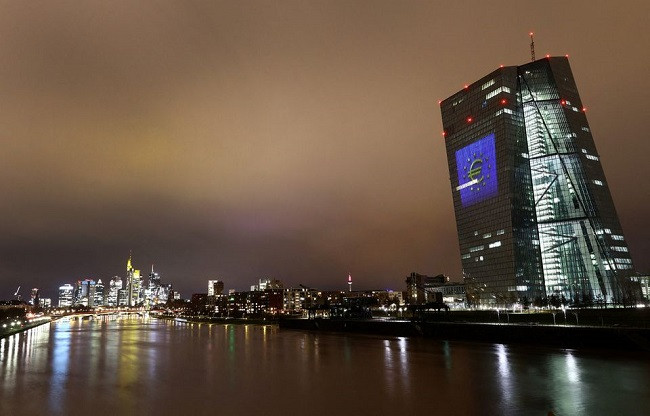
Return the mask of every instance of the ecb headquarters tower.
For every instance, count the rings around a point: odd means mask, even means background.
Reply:
[[[468,296],[472,302],[487,305],[509,304],[521,300],[555,299],[578,304],[607,303],[625,303],[634,299],[637,290],[628,278],[633,274],[633,266],[571,70],[566,57],[550,57],[519,66],[502,67],[441,102],[441,109],[460,248]]]

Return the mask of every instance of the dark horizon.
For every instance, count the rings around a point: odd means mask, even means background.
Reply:
[[[223,279],[226,289],[244,290],[265,276],[280,279],[287,285],[346,290],[348,272],[352,275],[355,289],[404,289],[408,273],[446,274],[458,282],[461,278],[460,258],[438,102],[502,65],[520,65],[530,60],[528,33],[534,30],[537,56],[570,54],[570,62],[636,271],[648,273],[650,184],[643,180],[650,172],[644,160],[649,147],[643,114],[650,81],[642,75],[648,73],[650,37],[644,25],[650,6],[641,0],[612,4],[548,2],[526,5],[450,4],[380,1],[285,2],[274,4],[252,1],[243,3],[53,4],[48,2],[6,3],[0,16],[0,49],[3,53],[0,129],[5,155],[0,166],[0,216],[0,299],[10,299],[19,284],[24,297],[33,286],[55,301],[57,286],[86,278],[107,280],[116,274],[124,278],[127,255],[132,249],[134,266],[147,275],[152,266],[185,297],[207,289],[207,279]]]

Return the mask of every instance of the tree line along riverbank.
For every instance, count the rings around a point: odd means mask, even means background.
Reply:
[[[279,320],[279,326],[283,329],[348,333],[359,333],[386,336],[407,336],[424,337],[444,340],[533,345],[566,348],[581,348],[650,351],[650,329],[646,328],[577,326],[559,325],[471,323],[472,322],[427,322],[364,320],[333,320],[316,318],[311,320],[303,319],[295,319]]]
[[[496,310],[435,312],[420,315],[418,320],[380,318],[376,319],[334,319],[318,318],[312,319],[278,318],[225,318],[201,316],[160,316],[169,319],[191,323],[234,324],[278,324],[281,329],[366,334],[385,336],[408,336],[465,341],[524,344],[566,348],[587,348],[650,351],[650,310],[641,309],[624,309],[536,311],[517,313]]]

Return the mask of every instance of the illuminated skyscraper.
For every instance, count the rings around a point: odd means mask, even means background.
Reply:
[[[525,299],[562,298],[569,302],[588,304],[595,302],[618,303],[633,301],[638,291],[629,278],[633,273],[633,266],[567,57],[550,57],[519,66],[502,67],[441,102],[443,124],[462,261],[469,296],[482,304],[505,304]]]
[[[259,283],[255,285],[251,285],[251,291],[263,291],[269,289],[283,289],[284,286],[282,281],[276,279],[266,278],[262,278],[264,279],[259,279]]]
[[[95,304],[96,296],[95,298],[96,290],[96,282],[92,279],[84,279],[77,282],[75,286],[73,299],[72,304],[75,305],[80,305],[92,307],[99,306]]]
[[[128,294],[128,306],[136,306],[143,302],[143,290],[142,279],[140,275],[140,270],[136,270],[132,265],[132,256],[130,252],[127,262],[126,269],[127,273],[126,282],[126,287]]]
[[[37,288],[33,288],[31,291],[30,300],[30,304],[37,307],[40,306],[39,300],[40,301],[39,293],[39,289]]]
[[[74,287],[70,284],[66,284],[59,287],[58,306],[61,307],[68,307],[72,305]]]
[[[117,305],[120,306],[129,306],[129,302],[128,291],[127,289],[118,289],[117,292]]]
[[[106,305],[113,307],[118,306],[118,293],[122,288],[122,280],[119,276],[114,276],[109,282],[109,286],[108,293],[106,297]]]
[[[151,272],[148,277],[148,282],[147,289],[143,292],[145,292],[145,300],[147,305],[153,306],[165,303],[167,301],[168,295],[169,285],[162,284],[161,276],[159,273],[154,271],[154,267],[152,264]]]
[[[98,280],[95,285],[94,297],[94,301],[93,303],[95,307],[105,305],[104,290],[104,285],[101,279],[98,279]]]

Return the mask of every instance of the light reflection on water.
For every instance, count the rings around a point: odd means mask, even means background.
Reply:
[[[70,321],[59,323],[59,330],[50,332],[50,342],[51,348],[47,350],[50,356],[48,360],[50,365],[51,371],[50,383],[51,385],[48,403],[53,412],[58,413],[62,411],[61,407],[65,396],[65,387],[69,370],[70,344],[71,336]]]
[[[499,375],[497,378],[499,382],[503,403],[505,408],[510,408],[513,400],[513,387],[511,379],[511,372],[508,354],[506,345],[501,344],[496,345],[498,364],[498,369]]]
[[[92,414],[265,414],[457,414],[544,415],[551,409],[557,414],[650,414],[650,404],[645,392],[650,382],[650,365],[645,354],[601,353],[501,345],[461,343],[413,338],[389,338],[283,331],[274,326],[193,324],[143,319],[104,320],[59,322],[43,326],[0,340],[0,414],[44,414],[65,415]]]

